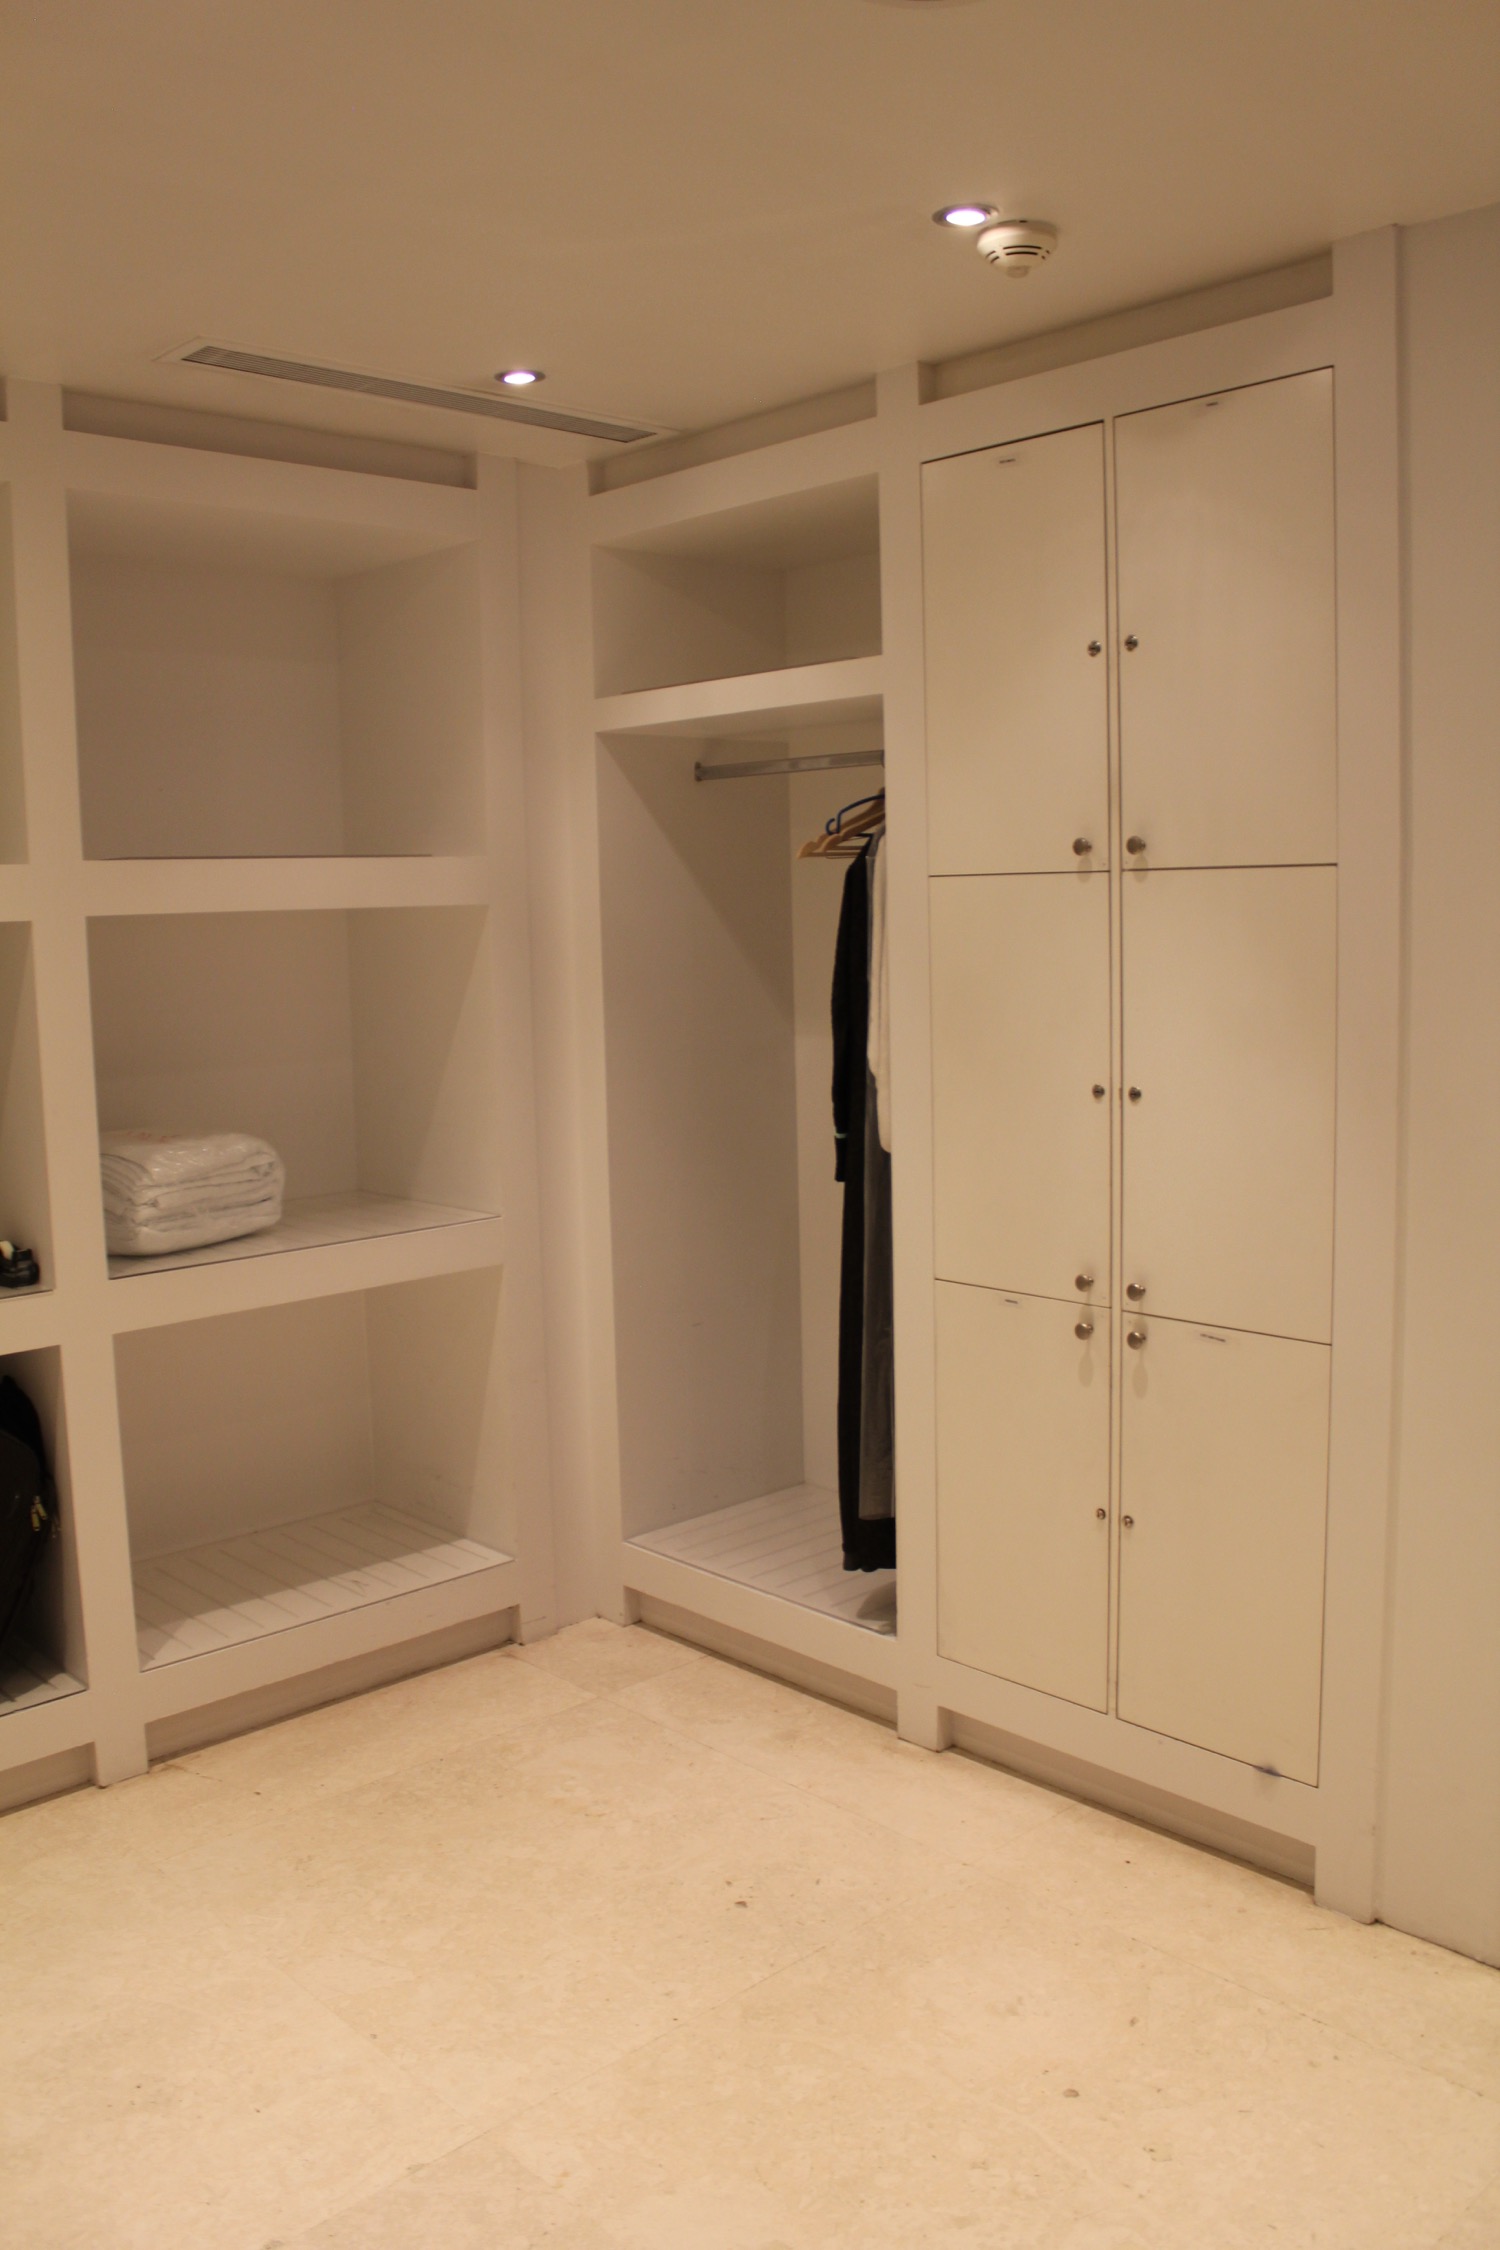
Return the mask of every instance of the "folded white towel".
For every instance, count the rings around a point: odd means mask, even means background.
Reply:
[[[147,1130],[127,1130],[101,1135],[101,1165],[107,1246],[113,1255],[154,1255],[226,1240],[276,1226],[282,1215],[284,1168],[274,1149],[254,1136],[232,1133],[180,1137]]]

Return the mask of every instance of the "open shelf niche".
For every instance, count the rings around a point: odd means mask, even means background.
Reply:
[[[499,1391],[501,1273],[485,1269],[132,1332],[116,1338],[116,1365],[141,1664],[149,1671],[504,1566],[514,1546],[514,1526],[507,1520]]]
[[[599,753],[608,1107],[624,1533],[640,1546],[848,1621],[888,1629],[891,1618],[858,1614],[894,1575],[843,1572],[836,1492],[837,1341],[842,1190],[833,1177],[830,987],[845,862],[795,860],[796,847],[842,805],[881,786],[878,720],[795,729],[768,739],[608,738]],[[785,776],[699,782],[696,765],[864,751],[870,763]]]
[[[116,1278],[491,1216],[499,1209],[498,1071],[492,961],[483,908],[395,908],[99,917],[90,923],[90,967],[99,1129],[149,1128],[172,1133],[246,1131],[269,1140],[287,1166],[285,1218],[279,1229],[181,1254],[110,1259]]]
[[[75,491],[69,501],[75,683],[84,851],[91,858],[461,855],[484,848],[478,552],[472,544],[433,547],[431,532]]]
[[[877,481],[870,475],[635,534],[593,550],[593,604],[597,695],[609,696],[880,654],[881,624]]]
[[[82,1691],[87,1678],[78,1582],[60,1353],[55,1346],[0,1355],[0,1376],[10,1376],[37,1407],[50,1464],[58,1487],[60,1531],[43,1556],[36,1581],[17,1632],[0,1661],[0,1759],[4,1754],[3,1724],[8,1715]]]

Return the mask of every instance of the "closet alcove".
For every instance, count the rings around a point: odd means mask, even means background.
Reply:
[[[172,1665],[498,1568],[508,1562],[516,1539],[502,1476],[503,1431],[497,1395],[501,1278],[498,1267],[143,1329],[116,1337],[115,1355],[140,1661],[144,1671]]]
[[[214,914],[100,916],[88,926],[99,1129],[246,1131],[268,1140],[286,1163],[285,1217],[273,1230],[166,1256],[111,1258],[112,1277],[149,1279],[173,1268],[466,1222],[499,1211],[498,1150],[493,1132],[499,1066],[494,1033],[493,965],[482,908],[394,908]]]
[[[85,856],[94,859],[455,855],[483,847],[478,555],[472,543],[447,545],[436,528],[231,510],[135,495],[73,491],[68,506],[79,774]]]
[[[610,1172],[624,1537],[639,1547],[851,1622],[889,1631],[891,1573],[846,1573],[839,1534],[836,1439],[841,1189],[834,1176],[830,990],[845,861],[796,859],[797,848],[845,804],[882,787],[878,715],[759,737],[605,739],[598,756]],[[824,770],[724,775],[715,768],[836,757]]]
[[[875,656],[882,646],[877,479],[869,474],[631,533],[593,549],[593,603],[596,694],[608,696]]]

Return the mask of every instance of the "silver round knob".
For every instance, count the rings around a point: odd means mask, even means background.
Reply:
[[[1146,839],[1138,835],[1132,835],[1126,839],[1126,851],[1135,857],[1143,854],[1147,849]]]
[[[1132,652],[1139,648],[1139,638],[1133,634],[1128,634],[1124,640],[1124,647]]]
[[[1083,837],[1076,837],[1073,842],[1072,848],[1075,855],[1081,858],[1092,853],[1093,847],[1091,840]]]
[[[1094,1333],[1094,1325],[1091,1321],[1081,1320],[1075,1324],[1075,1336],[1081,1341],[1088,1341]]]
[[[1127,1529],[1134,1527],[1134,1515],[1126,1514],[1121,1517],[1122,1526]]]
[[[1132,1283],[1127,1286],[1126,1294],[1134,1302],[1139,1303],[1147,1293],[1147,1285],[1140,1283]]]
[[[1092,1089],[1093,1098],[1100,1101],[1106,1097],[1107,1087],[1102,1083],[1095,1082]]]
[[[1075,1276],[1075,1286],[1079,1293],[1088,1293],[1095,1285],[1095,1277],[1089,1273],[1080,1273]]]
[[[1138,1329],[1134,1329],[1127,1334],[1126,1343],[1132,1350],[1139,1351],[1145,1347],[1147,1340],[1147,1333]]]
[[[1128,1090],[1128,1097],[1132,1103],[1138,1103],[1142,1098],[1142,1089],[1137,1086],[1131,1086]]]
[[[1102,652],[1102,643],[1097,639],[1093,639],[1087,644],[1088,654],[1092,657],[1098,657]]]

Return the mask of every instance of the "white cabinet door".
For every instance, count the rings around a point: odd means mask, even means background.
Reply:
[[[1094,1295],[1107,1302],[1110,1228],[1110,1104],[1104,1093],[1110,1074],[1109,877],[1077,874],[938,878],[930,882],[936,1259],[938,1276],[1047,1296]]]
[[[1115,425],[1119,589],[1122,837],[1145,839],[1137,863],[1192,866],[1329,862],[1336,857],[1335,659],[1332,375],[1322,370],[1123,417]]]
[[[1147,872],[1123,877],[1124,1229],[1124,1302],[1164,1314],[1319,1341],[1330,1338],[1333,1245],[1337,871],[1327,867]]]
[[[937,1464],[939,1649],[947,1658],[1096,1709],[1106,1707],[1109,1585],[1109,1314],[1101,1309],[939,1283],[937,1290]]]
[[[1324,1346],[1201,1328],[1168,1320],[1131,1320],[1126,1333],[1145,1336],[1143,1348],[1126,1351],[1122,1419],[1118,1712],[1122,1719],[1311,1784],[1318,1776],[1330,1352]]]
[[[933,873],[1006,872],[1108,866],[1108,749],[1103,432],[1096,424],[938,462],[924,469],[924,559],[930,867]],[[1075,841],[1092,845],[1091,853],[1075,854]]]

